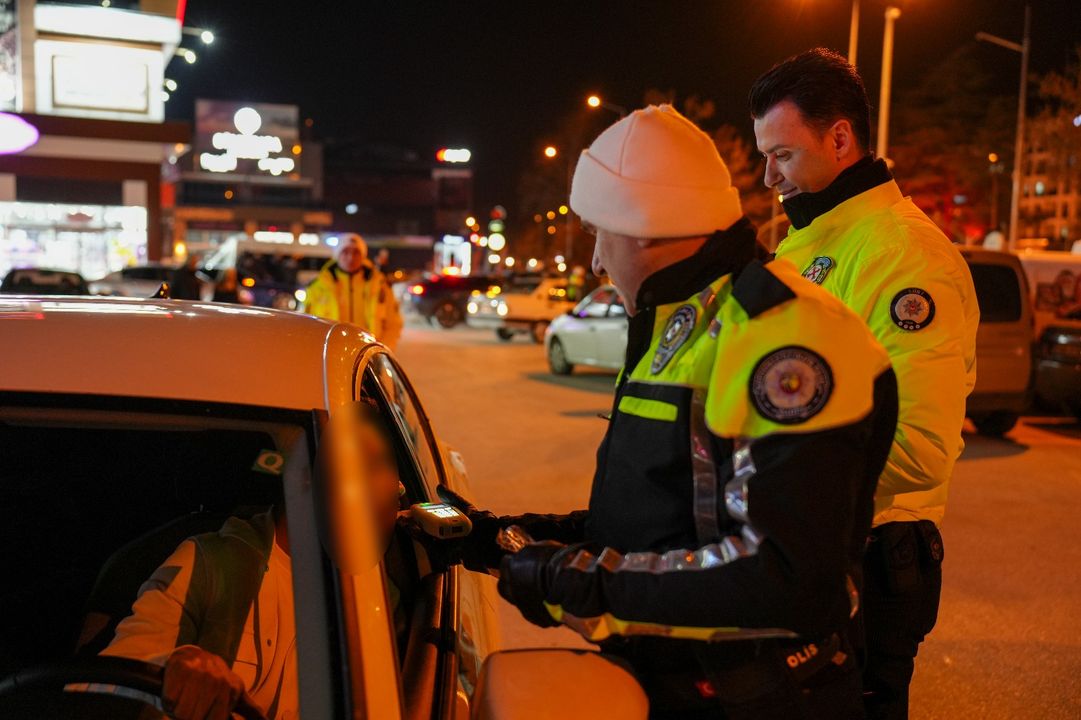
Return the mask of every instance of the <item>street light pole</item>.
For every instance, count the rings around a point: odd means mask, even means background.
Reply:
[[[860,0],[853,0],[850,25],[849,47],[848,54],[848,61],[854,68],[856,64],[858,41],[859,20],[860,8]]]
[[[1024,32],[1021,45],[987,33],[980,32],[976,34],[977,39],[995,44],[1020,53],[1022,57],[1014,159],[1012,178],[1010,220],[1008,247],[1011,251],[1016,247],[1019,229],[1019,208],[1024,148],[1024,136],[1028,69],[1030,46],[1030,5],[1025,5]]]
[[[878,134],[876,148],[877,155],[883,159],[887,159],[892,68],[894,29],[894,22],[901,14],[900,9],[894,6],[888,6],[885,12],[885,32],[883,42],[883,54],[878,123]]]

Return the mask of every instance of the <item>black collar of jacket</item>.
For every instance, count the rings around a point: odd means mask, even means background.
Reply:
[[[761,253],[754,228],[745,216],[727,229],[715,232],[695,254],[662,269],[647,278],[639,289],[636,306],[638,311],[629,321],[627,350],[624,363],[628,373],[636,366],[651,345],[657,307],[690,298],[724,275],[739,272]]]
[[[337,281],[339,274],[345,276],[350,277],[358,273],[362,273],[365,280],[370,280],[373,268],[365,265],[355,272],[353,273],[346,272],[336,261],[331,267],[331,276]]]
[[[884,160],[868,155],[839,174],[829,186],[819,192],[811,193],[801,193],[781,204],[793,227],[799,230],[811,224],[816,218],[855,196],[894,179]]]
[[[738,271],[756,256],[756,234],[750,222],[744,217],[727,229],[713,233],[694,255],[661,269],[644,280],[638,292],[636,307],[641,310],[680,301],[690,297],[724,275]]]

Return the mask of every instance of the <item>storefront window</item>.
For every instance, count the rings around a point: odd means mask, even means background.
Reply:
[[[147,213],[145,208],[125,206],[72,205],[48,203],[0,202],[0,276],[13,267],[38,267],[78,272],[90,281],[127,266],[147,263]]]

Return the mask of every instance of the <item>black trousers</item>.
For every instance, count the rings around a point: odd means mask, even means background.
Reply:
[[[921,521],[888,523],[873,529],[865,557],[862,600],[863,648],[863,684],[867,715],[870,720],[902,720],[908,717],[908,693],[919,645],[936,624],[941,590],[943,547],[941,537],[933,522]]]

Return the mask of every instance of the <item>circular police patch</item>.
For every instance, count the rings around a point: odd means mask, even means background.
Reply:
[[[835,267],[836,263],[832,258],[825,256],[821,256],[814,258],[811,264],[803,271],[802,276],[810,281],[820,285],[824,282],[830,271]]]
[[[893,297],[890,306],[890,312],[893,322],[902,329],[908,331],[918,331],[928,326],[932,321],[935,315],[935,304],[930,294],[921,288],[912,287],[902,290]]]
[[[771,353],[760,360],[752,373],[750,385],[750,394],[756,410],[767,419],[783,424],[797,424],[806,421],[821,411],[831,395],[833,382],[831,370],[825,359],[810,349],[799,346],[787,346]]]
[[[697,309],[692,305],[683,305],[675,311],[667,323],[651,365],[651,374],[658,374],[662,371],[676,352],[689,338],[697,321]]]

